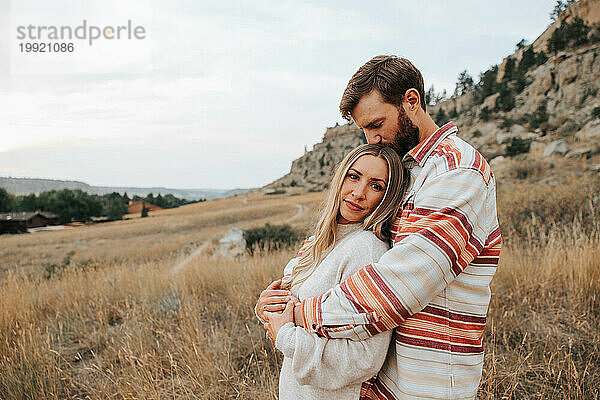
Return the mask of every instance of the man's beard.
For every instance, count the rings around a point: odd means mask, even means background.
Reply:
[[[407,115],[401,105],[398,109],[399,113],[398,120],[398,129],[394,139],[393,146],[397,153],[402,157],[412,149],[418,145],[420,140],[419,135],[419,128],[414,125]]]

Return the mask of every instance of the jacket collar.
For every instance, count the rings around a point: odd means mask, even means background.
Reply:
[[[449,122],[438,129],[406,154],[403,161],[407,161],[407,158],[411,158],[421,166],[423,166],[425,162],[430,155],[439,145],[445,138],[459,130],[453,122]]]

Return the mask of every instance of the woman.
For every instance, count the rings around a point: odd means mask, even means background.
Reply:
[[[261,294],[255,309],[257,317],[264,323],[272,341],[284,355],[279,384],[279,399],[309,398],[314,399],[358,399],[362,383],[377,374],[384,361],[391,338],[391,330],[362,341],[354,341],[343,339],[329,339],[311,334],[293,324],[293,298],[304,299],[322,294],[347,278],[364,266],[376,262],[388,250],[391,237],[391,223],[408,184],[408,175],[404,171],[398,155],[392,148],[379,144],[366,144],[356,148],[345,157],[335,172],[325,206],[314,233],[305,243],[297,256],[288,263],[284,270],[284,278],[274,282]]]

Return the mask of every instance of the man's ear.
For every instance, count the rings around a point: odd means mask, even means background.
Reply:
[[[421,101],[419,93],[415,88],[410,88],[405,92],[404,99],[404,103],[406,103],[406,110],[409,115],[415,115],[421,106]]]

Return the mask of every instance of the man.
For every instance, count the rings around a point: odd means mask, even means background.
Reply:
[[[340,108],[342,115],[363,130],[369,143],[391,143],[403,156],[403,162],[410,171],[411,184],[393,227],[394,245],[376,264],[365,266],[346,281],[320,296],[303,300],[293,308],[295,322],[311,332],[330,338],[360,340],[393,328],[393,337],[385,363],[377,376],[364,383],[361,390],[361,399],[475,398],[481,377],[483,361],[483,334],[491,294],[489,286],[498,262],[501,240],[496,211],[495,181],[489,166],[479,152],[456,136],[457,128],[452,122],[439,128],[425,109],[423,76],[408,60],[392,56],[378,56],[363,65],[350,80],[341,100]]]

